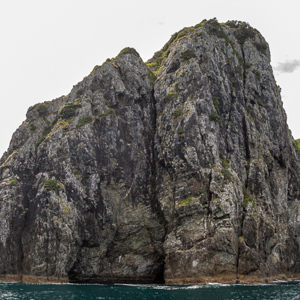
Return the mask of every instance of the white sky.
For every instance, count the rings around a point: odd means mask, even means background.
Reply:
[[[249,22],[251,26],[259,30],[269,43],[276,80],[282,89],[282,99],[287,113],[289,126],[295,138],[300,138],[300,128],[298,124],[300,100],[297,93],[297,84],[299,84],[300,64],[299,13],[296,0],[201,0],[153,0],[149,1],[137,0],[16,0],[7,1],[0,0],[0,104],[0,156],[7,150],[12,134],[24,120],[27,109],[34,104],[59,97],[68,94],[74,85],[88,75],[95,65],[100,65],[108,58],[114,57],[125,47],[134,47],[146,61],[167,42],[171,35],[185,27],[192,26],[206,19],[216,17],[220,23],[229,20],[239,20]]]

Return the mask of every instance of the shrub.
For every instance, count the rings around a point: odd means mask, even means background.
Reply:
[[[41,143],[45,140],[47,135],[51,132],[52,128],[51,126],[47,126],[44,130],[42,134],[42,137],[40,137],[35,145],[36,148],[38,148]]]
[[[47,106],[44,104],[38,104],[37,106],[37,110],[38,112],[40,117],[46,117],[47,113]]]
[[[229,181],[230,181],[232,180],[232,176],[230,170],[227,168],[223,168],[222,171],[221,171],[224,177],[224,180]]]
[[[178,109],[174,110],[173,114],[173,118],[177,118],[182,114],[182,110],[181,109]]]
[[[30,124],[30,129],[33,133],[36,129],[36,126],[34,124]]]
[[[180,126],[179,128],[178,126],[177,133],[180,137],[181,136],[184,134],[184,131],[182,127]]]
[[[97,80],[98,79],[93,79],[93,80],[90,86],[89,87],[92,92],[94,92],[100,89],[100,87],[101,89],[100,84]]]
[[[189,49],[187,49],[183,51],[180,54],[180,58],[184,61],[189,61],[191,59],[196,57],[196,55],[193,50]]]
[[[235,33],[234,34],[240,44],[243,45],[247,39],[252,38],[256,35],[255,34],[254,29],[250,27],[247,23],[239,23],[239,25]]]
[[[90,116],[86,116],[80,119],[79,120],[77,126],[76,126],[77,128],[85,125],[92,122],[93,120],[94,119]]]
[[[60,186],[58,185],[58,181],[55,179],[51,179],[47,181],[46,181],[43,186],[44,186],[47,191],[54,191],[58,194],[60,190]]]
[[[243,207],[246,208],[247,208],[248,204],[251,203],[252,203],[254,207],[254,203],[252,195],[249,193],[247,187],[244,191],[244,196]]]
[[[268,48],[266,44],[264,43],[254,42],[254,44],[258,51],[264,54],[265,55],[267,54],[267,50]]]
[[[209,29],[209,33],[218,37],[219,38],[225,39],[225,41],[227,44],[232,42],[230,40],[224,31],[222,27],[219,23],[216,18],[214,18],[206,22],[206,27],[207,25]]]
[[[59,116],[64,119],[68,119],[74,117],[78,108],[82,107],[82,105],[77,101],[73,102],[69,102],[65,104],[60,108],[59,112]]]
[[[223,154],[221,152],[220,155],[222,166],[222,171],[221,171],[224,177],[224,180],[229,181],[233,180],[232,179],[232,175],[229,169],[230,165],[230,160],[225,158]]]
[[[79,171],[77,170],[73,170],[73,174],[76,176],[79,175]]]
[[[218,114],[214,113],[211,113],[209,117],[210,119],[210,120],[219,122],[220,124],[221,122],[221,118]]]
[[[133,48],[129,47],[127,47],[122,50],[120,52],[117,57],[121,56],[119,55],[128,54],[132,54],[138,57],[140,57],[139,53]]]
[[[261,78],[261,73],[257,70],[252,71],[254,72],[255,76],[255,78],[259,81]]]

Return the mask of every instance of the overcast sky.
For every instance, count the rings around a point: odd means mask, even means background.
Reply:
[[[180,0],[153,0],[149,1],[139,0],[86,0],[82,1],[72,0],[13,0],[11,1],[1,1],[0,14],[0,36],[1,40],[0,55],[0,98],[1,104],[0,115],[0,156],[8,147],[11,136],[24,120],[27,109],[34,104],[59,97],[68,94],[74,85],[88,75],[95,65],[101,64],[108,58],[114,57],[125,47],[134,47],[146,61],[167,42],[171,35],[185,27],[194,25],[205,19],[216,17],[220,23],[229,20],[239,20],[249,22],[251,26],[259,30],[270,45],[272,63],[277,83],[282,87],[282,99],[287,113],[289,126],[295,138],[300,138],[299,115],[300,100],[297,91],[299,82],[300,66],[299,12],[296,0],[274,1],[253,0],[249,1],[237,0]]]

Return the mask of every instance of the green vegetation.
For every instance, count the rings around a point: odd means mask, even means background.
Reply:
[[[177,96],[178,93],[173,90],[171,90],[165,98],[165,100],[170,101],[171,100],[176,96]]]
[[[173,112],[173,114],[172,114],[174,119],[179,117],[182,113],[182,110],[178,108],[179,109],[175,109]]]
[[[180,201],[178,205],[179,207],[184,206],[190,205],[189,204],[193,199],[193,197],[189,197],[186,199],[184,199]]]
[[[152,70],[147,66],[148,68],[148,74],[149,80],[152,85],[154,85],[154,84],[156,80],[156,76]]]
[[[127,47],[122,50],[120,52],[117,57],[121,56],[119,55],[128,54],[132,54],[138,57],[140,57],[139,53],[133,48],[129,47]]]
[[[163,64],[163,63],[168,56],[169,55],[171,46],[175,43],[180,39],[186,36],[192,31],[198,28],[203,26],[207,21],[208,20],[203,20],[202,22],[198,24],[193,27],[188,27],[184,28],[178,32],[174,33],[169,40],[160,51],[156,52],[153,60],[150,60],[146,63],[149,68],[153,71],[156,76],[159,71],[160,71]]]
[[[59,112],[59,116],[63,119],[68,119],[74,117],[78,108],[82,107],[82,104],[78,102],[78,98],[75,102],[70,102],[66,103],[60,108]]]
[[[182,127],[180,126],[179,128],[178,126],[177,133],[180,137],[181,136],[184,134],[184,131]]]
[[[222,170],[221,171],[224,177],[224,180],[227,181],[231,181],[232,179],[232,175],[229,169],[230,168],[230,164],[228,163],[230,163],[229,159],[225,159],[222,153],[220,153],[221,162],[222,166]]]
[[[194,51],[190,49],[187,49],[183,51],[180,53],[180,57],[184,62],[185,60],[185,62],[190,60],[191,59],[196,57],[196,55]]]
[[[53,127],[51,126],[47,126],[44,130],[42,134],[42,137],[40,137],[35,145],[36,148],[38,148],[41,143],[46,139],[46,137],[51,131]]]
[[[98,117],[103,117],[107,116],[111,114],[115,114],[115,110],[112,108],[109,109],[103,113],[98,115]]]
[[[258,82],[261,78],[261,73],[257,70],[253,70],[253,72],[255,75],[256,80],[258,80]]]
[[[15,179],[13,178],[9,178],[9,182],[7,183],[6,184],[6,185],[13,186],[18,186],[19,182]]]
[[[263,107],[264,107],[264,104],[258,99],[257,101],[258,105],[259,105]]]
[[[221,123],[221,121],[222,121],[220,116],[219,115],[215,113],[211,113],[209,117],[211,119],[209,120],[215,121],[219,123]]]
[[[212,100],[215,108],[218,114],[219,115],[220,115],[219,102],[218,97],[213,97]]]
[[[77,128],[85,125],[92,122],[93,120],[94,119],[90,116],[86,116],[80,119],[79,120],[77,126],[76,126]]]
[[[254,42],[254,44],[258,51],[264,54],[265,55],[267,55],[267,48],[268,50],[267,44],[264,43]]]
[[[51,179],[47,181],[46,181],[43,186],[44,186],[47,191],[54,191],[58,194],[60,190],[60,187],[57,180],[55,179]]]
[[[30,129],[33,133],[36,129],[36,126],[34,124],[30,124]]]
[[[248,63],[250,62],[246,63],[245,62],[245,67],[246,69],[251,68],[252,64],[253,63]]]
[[[240,44],[243,45],[247,39],[252,38],[254,38],[256,30],[252,28],[249,24],[243,22],[239,22],[239,27],[238,25],[237,29],[234,34]]]
[[[247,208],[248,204],[251,203],[252,203],[253,207],[255,207],[254,201],[252,195],[249,193],[247,187],[244,191],[244,196],[243,207],[246,208]]]
[[[294,146],[300,158],[300,139],[296,139],[298,140],[294,140],[293,143]]]
[[[242,236],[241,235],[238,239],[239,244],[240,243],[244,241],[244,237]]]
[[[221,25],[217,20],[218,19],[214,18],[206,22],[208,26],[209,29],[209,33],[218,37],[219,38],[225,39],[225,42],[228,44],[232,43],[224,31]]]
[[[68,125],[72,122],[72,119],[67,119],[69,120],[63,120],[59,121],[59,123],[58,124],[63,127],[67,126]]]
[[[92,92],[94,92],[100,89],[100,87],[101,89],[100,84],[97,79],[94,78],[90,86],[89,87]]]
[[[84,89],[83,88],[79,88],[76,92],[76,96],[77,98],[82,96],[84,93]]]
[[[79,175],[79,171],[77,170],[73,170],[73,174],[76,176]]]
[[[47,106],[44,104],[38,104],[37,106],[37,110],[39,114],[39,116],[43,118],[47,116]]]

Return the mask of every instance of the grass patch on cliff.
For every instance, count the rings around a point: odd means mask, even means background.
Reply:
[[[300,157],[300,139],[297,139],[293,141],[293,144],[296,151],[299,157]]]
[[[191,204],[193,204],[199,202],[199,199],[191,196],[192,197],[185,198],[187,199],[180,200],[177,206],[175,207],[178,208],[190,205]]]
[[[55,191],[57,195],[58,194],[60,190],[60,187],[57,180],[55,179],[51,179],[47,181],[46,181],[43,186],[44,186],[47,191]]]
[[[174,119],[178,118],[182,113],[182,109],[181,109],[177,108],[179,109],[175,109],[172,114]]]
[[[249,192],[247,188],[244,190],[244,194],[243,207],[246,208],[248,207],[249,203],[252,203],[252,206],[255,207],[255,204],[252,196]]]
[[[186,62],[193,58],[197,57],[194,51],[190,49],[187,49],[185,50],[180,53],[180,58],[184,61]]]
[[[90,116],[86,116],[82,118],[81,119],[80,118],[76,127],[78,128],[92,122],[93,120],[94,119]]]
[[[12,186],[18,186],[19,184],[19,183],[16,179],[12,178],[9,178],[9,182],[5,183],[5,185]]]

